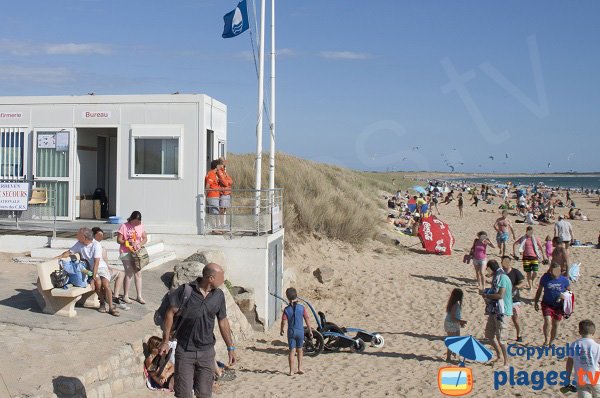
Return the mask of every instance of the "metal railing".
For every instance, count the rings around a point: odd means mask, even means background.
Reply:
[[[283,188],[261,190],[237,189],[231,190],[229,202],[224,196],[216,197],[207,197],[212,192],[222,192],[217,190],[207,190],[206,195],[200,195],[200,205],[203,210],[203,215],[202,219],[204,224],[202,230],[204,234],[219,233],[232,234],[236,233],[261,234],[276,232],[283,227]]]
[[[25,183],[29,184],[29,192],[28,203],[32,197],[33,188],[45,188],[46,196],[45,203],[33,204],[28,204],[27,210],[0,210],[0,228],[5,229],[13,229],[52,230],[52,237],[56,237],[57,196],[57,193],[59,181],[49,181],[47,180],[41,181],[30,179],[23,179],[0,179],[0,183]]]

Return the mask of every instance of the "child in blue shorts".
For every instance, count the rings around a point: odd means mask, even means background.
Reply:
[[[289,302],[288,306],[286,306],[283,312],[281,324],[280,335],[284,336],[284,328],[287,320],[288,324],[287,333],[289,349],[289,366],[290,368],[289,375],[293,376],[294,358],[295,352],[298,357],[298,370],[297,374],[303,374],[302,366],[304,334],[304,324],[305,322],[311,339],[313,338],[312,331],[310,326],[308,314],[305,307],[298,302],[296,289],[291,287],[286,290],[286,296]]]

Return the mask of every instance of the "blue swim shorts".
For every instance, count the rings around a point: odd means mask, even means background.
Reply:
[[[304,331],[288,330],[288,345],[290,349],[299,349],[303,347],[304,339]]]
[[[507,232],[498,232],[496,238],[498,244],[499,242],[499,244],[508,242],[509,238],[509,233]]]

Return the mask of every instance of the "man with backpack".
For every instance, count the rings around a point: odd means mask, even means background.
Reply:
[[[165,355],[169,350],[169,341],[172,337],[172,332],[177,336],[177,348],[175,352],[175,396],[179,398],[192,398],[192,393],[198,398],[211,397],[215,365],[215,337],[213,331],[216,316],[221,335],[227,346],[230,366],[234,365],[236,361],[230,326],[227,318],[224,293],[218,288],[224,283],[224,271],[220,266],[214,263],[209,263],[203,268],[202,277],[189,284],[184,284],[169,294],[169,306],[164,317],[162,342],[159,348],[159,355]],[[190,284],[192,289],[186,289]]]

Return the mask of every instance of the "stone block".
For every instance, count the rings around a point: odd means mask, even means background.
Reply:
[[[118,395],[124,392],[124,384],[122,379],[116,378],[111,384],[111,390],[113,394]]]
[[[144,349],[143,342],[139,344],[137,344],[129,345],[135,355],[143,355],[144,353]]]
[[[234,286],[230,291],[236,304],[237,304],[241,311],[245,313],[248,312],[253,311],[255,305],[254,290],[250,288],[247,289],[243,287],[239,286]]]
[[[112,394],[111,387],[109,383],[106,383],[101,385],[97,387],[98,394],[98,398],[112,398]]]
[[[97,366],[98,372],[98,378],[101,382],[102,381],[106,380],[111,375],[111,371],[110,364],[106,363],[102,363]]]
[[[94,383],[99,380],[98,369],[96,368],[91,368],[85,372],[83,377],[84,377],[86,385],[90,385]]]
[[[94,388],[88,388],[90,389],[86,389],[86,397],[89,398],[98,398],[98,393],[96,389]]]
[[[323,266],[314,271],[313,275],[317,278],[319,282],[323,284],[328,283],[332,280],[334,276],[334,272],[333,268],[327,266]]]
[[[118,369],[121,365],[121,361],[119,356],[111,356],[108,361],[113,371]]]
[[[175,265],[174,270],[173,278],[171,284],[171,288],[176,288],[185,283],[188,283],[193,281],[202,275],[202,271],[205,265],[203,263],[196,261],[185,261]]]
[[[133,349],[131,345],[128,344],[124,346],[119,350],[119,356],[121,359],[122,360],[133,355],[134,353]]]

